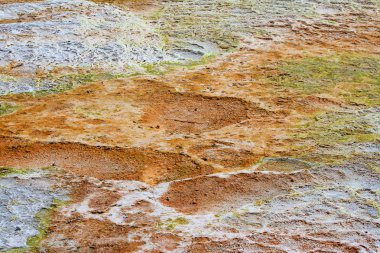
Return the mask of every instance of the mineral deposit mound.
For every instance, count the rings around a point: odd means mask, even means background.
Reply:
[[[380,0],[96,0],[0,0],[0,252],[15,253],[128,253],[373,253],[380,252]]]

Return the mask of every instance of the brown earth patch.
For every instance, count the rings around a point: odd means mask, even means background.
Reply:
[[[211,211],[226,211],[245,204],[253,202],[257,200],[264,200],[282,194],[287,193],[293,186],[309,184],[312,180],[312,175],[306,172],[301,172],[292,174],[282,174],[244,173],[229,176],[228,178],[224,178],[215,176],[208,176],[200,177],[189,180],[174,182],[171,183],[169,189],[161,198],[161,202],[166,205],[174,208],[178,211],[185,213],[201,213]]]
[[[239,252],[243,252],[278,253],[283,253],[288,252],[286,245],[292,245],[291,248],[296,248],[301,252],[331,252],[354,253],[362,252],[363,247],[348,244],[332,240],[322,240],[310,239],[303,235],[291,235],[277,234],[264,232],[260,234],[256,233],[246,238],[240,238],[228,240],[216,241],[210,238],[195,238],[192,245],[188,247],[187,252],[196,253],[203,253],[207,252],[218,253],[223,253],[227,252],[232,253]]]
[[[160,182],[191,177],[214,172],[212,168],[198,164],[192,160],[189,156],[182,154],[160,152],[145,148],[134,148],[100,147],[92,146],[76,143],[53,143],[29,142],[18,139],[8,138],[0,138],[0,166],[6,166],[20,168],[37,168],[54,166],[74,173],[78,175],[95,177],[101,179],[137,180],[152,184]]]
[[[130,233],[132,229],[127,226],[118,225],[106,220],[84,219],[82,217],[78,216],[65,217],[58,214],[53,218],[52,225],[49,229],[49,233],[42,244],[42,248],[48,250],[48,252],[100,252],[104,253],[123,252],[134,252],[144,243],[141,241],[132,241],[128,240],[128,233]]]
[[[141,121],[151,125],[162,126],[170,131],[185,133],[198,133],[215,130],[230,125],[235,124],[256,116],[258,117],[269,113],[265,110],[260,108],[256,105],[249,103],[237,98],[227,97],[210,97],[185,93],[168,93],[167,95],[153,100],[154,101],[148,108]]]
[[[233,239],[226,241],[214,241],[208,238],[196,238],[193,242],[191,246],[188,247],[187,252],[196,253],[227,253],[244,252],[247,250],[254,250],[254,252],[262,252],[281,253],[285,253],[288,251],[278,249],[264,244],[268,243],[266,242],[262,244],[258,243],[251,242],[246,239]]]
[[[97,192],[95,197],[91,198],[89,202],[89,208],[93,209],[92,212],[95,213],[103,213],[108,211],[112,206],[114,204],[121,198],[121,194],[114,192],[105,190],[101,190]]]
[[[158,234],[154,234],[152,238],[152,243],[156,246],[157,250],[151,252],[165,252],[170,251],[168,252],[175,250],[178,246],[179,242],[181,241],[181,237],[178,236],[178,235],[167,233],[156,233]]]

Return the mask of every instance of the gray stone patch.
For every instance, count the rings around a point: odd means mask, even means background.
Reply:
[[[27,247],[27,241],[29,237],[33,237],[39,233],[39,222],[36,218],[36,215],[45,208],[49,208],[53,203],[55,199],[65,199],[63,190],[54,189],[51,187],[55,184],[54,180],[48,178],[41,172],[36,171],[23,175],[15,174],[0,178],[0,251],[4,251],[16,248],[22,248]]]

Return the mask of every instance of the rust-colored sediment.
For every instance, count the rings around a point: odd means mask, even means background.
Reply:
[[[289,192],[291,188],[300,185],[304,185],[311,182],[312,176],[306,172],[301,173],[289,174],[284,175],[252,173],[232,175],[227,178],[214,176],[201,177],[189,180],[171,183],[169,190],[161,197],[161,201],[167,206],[174,207],[177,211],[185,213],[199,213],[212,211],[219,212],[233,209],[256,200],[268,199]]]
[[[93,251],[100,252],[135,252],[144,242],[129,242],[123,235],[127,235],[132,230],[128,227],[114,224],[109,221],[102,221],[91,219],[82,219],[80,216],[76,217],[74,216],[69,218],[61,217],[53,217],[54,226],[49,227],[49,234],[47,237],[51,244],[45,246],[48,247],[50,252],[58,252],[67,251],[67,248],[63,246],[60,247],[62,241],[75,241],[77,245],[80,245],[80,249],[74,246],[74,250],[79,250],[82,252],[89,252]],[[101,239],[106,235],[107,235],[107,239]]]
[[[96,196],[91,199],[89,203],[89,207],[94,211],[91,212],[99,213],[103,213],[109,210],[112,206],[116,204],[119,199],[120,201],[121,195],[118,193],[114,192],[105,190],[96,192]]]
[[[4,166],[23,168],[57,167],[74,173],[78,175],[95,177],[101,179],[134,180],[138,180],[153,184],[159,182],[191,177],[204,174],[208,174],[213,172],[212,168],[198,164],[192,160],[189,156],[179,154],[158,152],[150,149],[138,148],[122,148],[98,147],[75,143],[39,143],[29,142],[17,139],[1,138],[0,147],[0,163]]]
[[[299,236],[276,235],[269,233],[264,233],[262,234],[255,234],[246,239],[236,239],[220,241],[211,241],[207,238],[199,238],[195,239],[193,244],[188,249],[188,251],[194,253],[219,253],[228,252],[238,252],[242,248],[256,252],[285,253],[289,251],[283,249],[279,249],[278,246],[287,241],[287,243],[297,245],[305,252],[321,247],[321,251],[312,251],[315,252],[330,252],[336,251],[344,253],[355,253],[360,252],[360,247],[350,246],[334,241],[323,241],[323,242],[315,240],[303,238]],[[259,243],[257,239],[261,239]],[[255,239],[253,241],[249,239]]]
[[[41,245],[46,252],[169,252],[173,251],[184,252],[289,252],[288,247],[303,252],[364,252],[366,246],[376,249],[379,224],[371,221],[378,219],[378,209],[375,183],[378,178],[373,170],[354,171],[363,164],[378,159],[372,150],[377,148],[370,145],[367,153],[356,147],[355,151],[364,157],[353,166],[345,165],[333,171],[333,167],[312,169],[312,163],[291,158],[317,150],[317,143],[304,139],[302,150],[295,146],[295,134],[302,136],[302,129],[295,130],[300,123],[313,119],[321,113],[364,109],[364,104],[346,102],[340,94],[345,92],[346,85],[324,93],[303,93],[282,85],[278,81],[283,74],[277,67],[285,62],[342,53],[379,54],[378,17],[352,13],[326,16],[326,22],[311,24],[299,20],[298,26],[282,21],[266,24],[273,29],[282,29],[283,37],[276,41],[266,38],[262,47],[254,47],[260,40],[241,40],[242,46],[236,52],[218,56],[207,64],[193,69],[179,67],[164,75],[141,76],[94,82],[63,93],[44,96],[22,94],[2,96],[0,101],[17,105],[17,111],[0,116],[0,166],[28,169],[46,167],[62,169],[65,173],[58,175],[70,191],[70,204],[53,212],[50,226]],[[94,0],[98,3],[109,3],[145,14],[158,10],[159,1]],[[34,20],[32,16],[0,20],[0,25]],[[18,67],[17,63],[1,68],[1,73],[16,76]],[[327,155],[335,156],[334,150],[348,148],[342,144],[335,147],[323,147]],[[214,215],[223,217],[204,224],[195,219]],[[32,1],[0,0],[0,4]],[[366,185],[358,190],[351,188],[363,181]],[[223,214],[237,210],[241,213],[224,217]],[[88,200],[88,211],[78,208]],[[239,210],[244,205],[253,205],[252,210]],[[342,129],[338,133],[350,134],[351,129]],[[124,215],[121,222],[111,215]],[[202,234],[203,230],[211,231],[210,235]],[[254,165],[261,161],[255,172]],[[267,224],[259,223],[266,218]],[[277,202],[270,206],[274,198]],[[353,163],[347,158],[347,164]]]
[[[207,97],[199,95],[187,94],[173,94],[169,93],[165,96],[153,96],[151,104],[142,119],[142,122],[152,125],[162,126],[170,131],[185,133],[199,133],[218,129],[230,125],[235,124],[253,117],[261,117],[267,112],[254,105],[239,99],[231,97]]]

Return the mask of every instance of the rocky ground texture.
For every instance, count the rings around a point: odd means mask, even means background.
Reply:
[[[232,252],[380,252],[380,2],[376,0],[309,1],[201,0],[38,0],[0,0],[0,251],[9,252]]]

